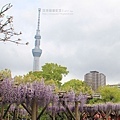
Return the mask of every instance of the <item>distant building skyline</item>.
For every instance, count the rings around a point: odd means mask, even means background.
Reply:
[[[112,87],[116,87],[120,88],[120,84],[112,84],[108,86]]]
[[[84,76],[84,80],[86,84],[90,86],[92,89],[93,90],[95,91],[99,88],[97,87],[104,86],[106,85],[106,76],[102,73],[97,72],[99,71],[90,71],[90,72],[85,74]]]
[[[32,53],[34,58],[33,65],[33,71],[39,71],[39,59],[42,53],[42,50],[40,48],[40,38],[41,40],[40,31],[40,13],[41,9],[39,7],[38,12],[38,24],[35,37],[35,47],[36,48],[32,49]]]

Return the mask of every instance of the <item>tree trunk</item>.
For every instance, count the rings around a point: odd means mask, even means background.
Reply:
[[[18,112],[17,114],[18,110],[18,106],[16,105],[13,115],[13,120],[17,120],[17,116]]]
[[[31,120],[37,120],[37,104],[36,99],[33,99],[32,106],[31,105],[32,111],[32,116]]]
[[[55,120],[55,113],[52,113],[52,120]]]
[[[79,104],[78,101],[75,101],[75,116],[76,120],[77,120],[81,119],[79,117],[78,108],[79,110],[78,105]]]
[[[0,119],[3,120],[4,110],[4,105],[2,103],[1,108],[1,114]]]

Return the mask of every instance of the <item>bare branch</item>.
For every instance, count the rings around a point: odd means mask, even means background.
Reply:
[[[12,6],[9,2],[9,4],[4,5],[1,10],[0,15],[0,16],[6,11],[12,7]]]
[[[24,43],[20,42],[22,40],[19,38],[15,40],[12,39],[13,36],[17,36],[23,34],[20,32],[18,33],[14,31],[13,24],[13,16],[6,17],[6,21],[4,22],[3,18],[6,16],[3,14],[13,6],[11,4],[7,4],[3,6],[0,12],[0,20],[1,18],[0,23],[0,33],[1,37],[0,35],[0,41],[7,42],[12,42],[16,44],[28,45],[29,43],[28,42]]]

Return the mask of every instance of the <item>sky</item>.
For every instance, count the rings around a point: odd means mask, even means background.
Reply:
[[[120,83],[120,57],[119,53],[120,49],[120,0],[0,0],[0,8],[6,4],[10,3],[14,6],[6,12],[6,16],[13,16],[13,20],[14,28],[16,32],[22,32],[22,35],[16,37],[21,38],[23,43],[29,42],[29,46],[21,45],[17,45],[13,43],[7,42],[0,42],[0,70],[4,70],[6,68],[11,70],[13,76],[18,75],[23,75],[28,73],[28,72],[33,70],[33,60],[32,49],[34,48],[34,44],[35,40],[34,37],[36,33],[38,17],[38,8],[41,8],[40,23],[40,27],[41,41],[40,47],[42,50],[42,54],[40,58],[40,71],[42,66],[46,63],[56,63],[63,66],[67,67],[69,73],[62,81],[63,83],[68,81],[74,79],[84,80],[84,75],[92,70],[97,71],[106,75],[106,80],[107,84],[116,84]]]

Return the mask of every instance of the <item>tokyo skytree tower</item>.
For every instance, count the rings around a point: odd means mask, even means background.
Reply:
[[[40,38],[41,40],[40,31],[40,13],[41,9],[39,7],[38,12],[38,23],[35,37],[35,47],[36,48],[32,49],[32,53],[34,58],[33,65],[33,71],[39,71],[39,59],[42,53],[42,50],[40,48]]]

